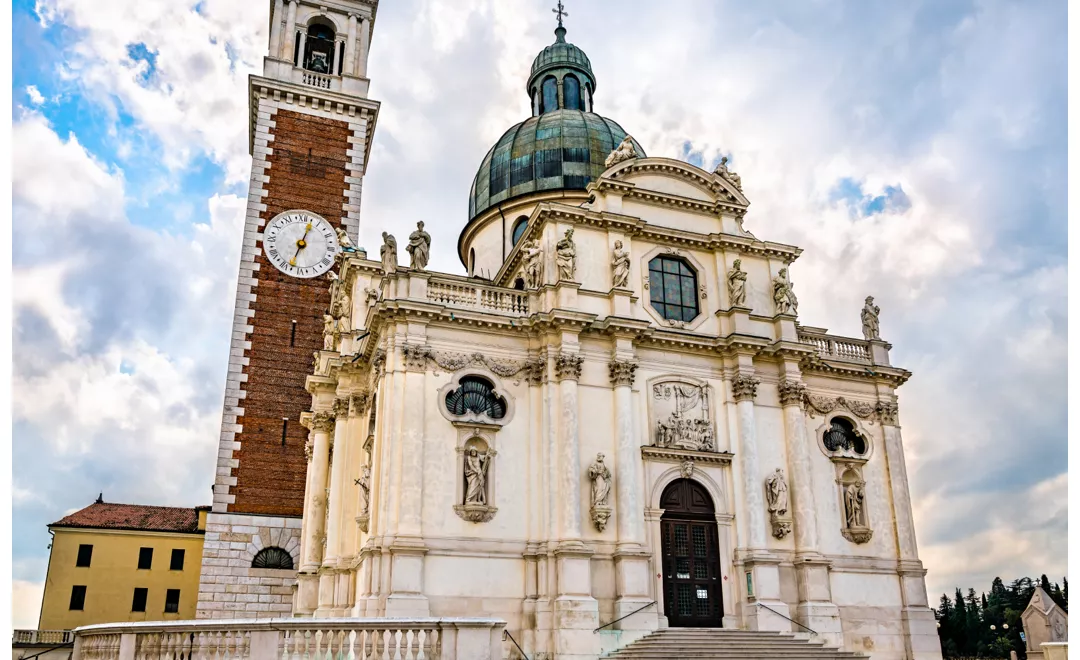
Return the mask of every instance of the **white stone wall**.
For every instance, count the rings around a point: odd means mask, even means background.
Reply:
[[[289,552],[293,558],[294,566],[299,566],[299,544],[302,522],[299,518],[275,517],[212,513],[208,514],[204,545],[196,618],[265,618],[285,616],[291,613],[296,570],[255,569],[251,567],[254,556],[264,547],[279,547]]]

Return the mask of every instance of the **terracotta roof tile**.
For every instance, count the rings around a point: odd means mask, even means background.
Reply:
[[[100,528],[105,529],[180,532],[198,532],[198,508],[187,508],[96,502],[89,506],[66,516],[48,527]]]

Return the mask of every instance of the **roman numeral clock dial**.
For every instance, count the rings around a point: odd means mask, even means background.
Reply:
[[[312,278],[322,275],[331,268],[340,249],[335,229],[325,218],[311,212],[302,210],[290,210],[275,216],[266,226],[263,237],[263,248],[266,256],[277,269],[293,277]]]

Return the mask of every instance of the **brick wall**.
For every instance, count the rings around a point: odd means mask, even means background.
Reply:
[[[235,477],[228,512],[298,516],[302,514],[307,462],[303,451],[308,431],[299,424],[300,413],[310,408],[311,396],[303,387],[311,368],[313,352],[322,347],[322,315],[330,303],[327,278],[299,279],[284,274],[273,267],[262,252],[261,241],[256,241],[254,259],[257,266],[247,341],[251,344],[244,352],[243,414],[237,416],[236,450],[230,476]],[[275,111],[269,133],[273,152],[266,155],[268,177],[264,181],[260,227],[284,210],[305,209],[325,217],[334,225],[340,224],[346,197],[351,130],[348,122],[283,109]]]

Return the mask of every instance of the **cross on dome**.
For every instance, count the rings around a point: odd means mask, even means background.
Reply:
[[[559,0],[557,4],[557,8],[550,10],[557,15],[558,27],[563,27],[563,17],[570,15],[564,11],[564,6],[561,0]]]

